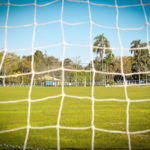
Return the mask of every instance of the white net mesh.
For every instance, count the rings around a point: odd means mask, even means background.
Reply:
[[[37,7],[42,7],[47,6],[59,1],[60,0],[56,0],[45,4],[40,5],[34,0],[34,3],[26,4],[13,4],[8,0],[8,3],[1,3],[0,5],[7,5],[7,16],[5,26],[0,26],[0,27],[5,29],[5,46],[3,50],[0,51],[4,53],[3,54],[0,65],[0,69],[1,71],[4,61],[4,60],[8,51],[7,46],[7,30],[14,28],[25,28],[33,25],[32,48],[30,49],[12,49],[11,52],[19,52],[28,50],[32,50],[32,55],[31,72],[18,74],[14,75],[6,75],[0,76],[3,80],[5,78],[16,77],[20,76],[31,75],[31,81],[28,95],[28,99],[13,100],[7,101],[0,101],[0,104],[11,103],[18,103],[28,101],[28,107],[27,126],[13,129],[0,131],[0,134],[8,132],[11,132],[19,130],[26,129],[26,137],[24,143],[23,149],[25,150],[27,147],[28,140],[30,129],[38,129],[57,128],[57,149],[60,150],[60,136],[59,129],[76,130],[83,130],[92,129],[92,145],[91,149],[94,150],[94,143],[95,131],[100,131],[104,132],[113,133],[128,134],[128,146],[130,150],[131,150],[131,146],[130,135],[132,134],[136,134],[150,132],[150,129],[146,130],[131,132],[129,130],[129,109],[130,103],[139,102],[150,101],[150,99],[134,100],[130,101],[127,90],[127,84],[126,77],[137,74],[149,74],[150,71],[141,72],[135,73],[124,73],[123,62],[124,51],[129,49],[123,47],[120,35],[120,30],[136,30],[138,31],[146,27],[147,37],[147,46],[140,48],[131,48],[131,50],[140,50],[145,48],[149,49],[149,25],[147,17],[144,6],[149,5],[149,4],[143,4],[142,0],[140,0],[141,4],[132,5],[118,6],[117,4],[117,0],[115,0],[115,5],[99,4],[90,2],[90,0],[86,1],[67,0],[71,2],[83,3],[87,3],[89,12],[89,22],[82,22],[74,23],[63,21],[64,4],[64,0],[62,0],[61,13],[61,19],[48,22],[40,24],[37,24],[36,19],[36,11]],[[121,50],[121,73],[111,72],[107,72],[95,70],[94,63],[93,49],[94,47],[92,41],[93,38],[92,33],[92,29],[93,25],[94,25],[100,28],[108,29],[117,30],[120,48],[115,48],[111,47],[112,50]],[[126,131],[108,130],[94,127],[94,106],[95,101],[106,101],[127,102],[126,112],[127,116],[126,121]],[[91,126],[85,127],[74,127],[60,126],[60,122],[64,99],[66,97],[80,99],[88,99],[92,101],[92,115]],[[61,98],[61,102],[58,115],[57,124],[56,126],[33,127],[30,125],[31,103],[42,101],[49,99],[53,99],[54,98]],[[123,83],[125,96],[125,100],[123,99],[98,99],[94,97],[95,73],[101,74],[116,75],[121,75],[123,78]],[[61,94],[55,96],[51,96],[39,99],[32,100],[31,95],[34,78],[35,74],[36,75],[53,72],[56,71],[62,71],[62,75]],[[69,95],[64,92],[65,71],[72,72],[92,72],[92,84],[91,97],[87,97],[73,96]],[[63,49],[62,64],[61,68],[46,70],[47,71],[36,72],[34,69],[34,50],[38,49],[54,47],[61,46],[59,45],[63,45]],[[66,46],[75,47],[86,47],[90,48],[92,66],[91,70],[69,69],[64,68],[64,63],[66,48]],[[39,26],[44,26],[48,24],[52,24],[55,23],[61,23],[62,43],[52,44],[40,47],[35,47],[36,27]],[[120,28],[118,23],[119,15],[119,9],[127,7],[135,7],[138,6],[142,6],[146,22],[143,26],[136,28]],[[71,26],[86,24],[90,24],[90,39],[88,45],[84,45],[67,43],[65,39],[64,28],[64,24]],[[9,10],[11,6],[22,7],[26,6],[30,6],[34,6],[34,23],[30,24],[15,26],[8,26]],[[100,24],[95,23],[92,19],[91,10],[91,5],[110,7],[116,8],[116,27],[110,27],[104,26]],[[99,46],[95,48],[100,48]]]

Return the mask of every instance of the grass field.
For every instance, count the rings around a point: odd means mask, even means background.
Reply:
[[[116,99],[125,100],[124,87],[100,87],[96,86],[94,91],[94,95],[96,99],[103,99],[104,101],[95,101],[95,116],[94,121],[95,127],[108,130],[113,130],[126,131],[126,116],[127,102],[105,101],[105,99],[115,98]],[[88,99],[81,99],[65,97],[61,116],[60,125],[70,127],[86,127],[91,126],[92,114],[92,101]],[[52,126],[57,124],[58,115],[61,101],[61,96],[60,98],[48,99],[44,101],[34,102],[31,103],[31,115],[30,122],[32,127]],[[0,131],[5,130],[26,126],[27,124],[28,102],[21,102],[19,103],[0,104]],[[82,130],[72,130],[60,129],[60,147],[63,149],[91,149],[92,129]],[[148,102],[131,102],[129,109],[129,130],[132,132],[136,131],[140,131],[150,129],[150,101]],[[37,148],[52,149],[57,149],[57,131],[54,127],[54,129],[30,129],[30,132],[27,147]],[[128,139],[127,134],[113,133],[103,132],[99,131],[95,131],[95,143],[94,145],[95,149],[128,149]],[[0,134],[0,149],[20,149],[18,148],[9,147],[4,147],[3,144],[22,146],[23,146],[26,134],[26,129],[17,131]],[[29,87],[0,87],[0,101],[4,101],[24,99],[28,98]],[[139,149],[143,150],[145,149],[150,150],[150,132],[147,133],[137,134],[131,134],[131,145],[132,149]],[[61,94],[61,87],[33,87],[32,94],[31,93],[32,100],[34,100],[50,96]],[[150,99],[150,87],[146,86],[142,86],[140,87],[128,87],[127,89],[128,95],[131,101],[133,100]],[[64,91],[68,95],[78,96],[83,97],[91,97],[91,87],[65,87]]]

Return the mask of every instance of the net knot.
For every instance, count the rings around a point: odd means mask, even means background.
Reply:
[[[60,128],[60,125],[58,124],[57,123],[56,128]]]
[[[62,93],[62,97],[65,97],[67,95],[64,93]]]
[[[93,124],[92,127],[93,131],[95,128],[95,126]]]

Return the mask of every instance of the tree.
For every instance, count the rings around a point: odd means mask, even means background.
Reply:
[[[66,58],[65,60],[64,58],[64,67],[67,68],[73,69],[73,62],[70,58]]]
[[[19,67],[20,57],[12,53],[7,53],[9,54],[6,54],[3,65],[2,69],[5,73],[6,75],[11,74],[16,74],[14,73],[18,72]]]
[[[25,73],[31,72],[31,58],[28,56],[23,56],[21,60],[20,61],[20,66],[19,64],[20,72]]]
[[[133,57],[135,57],[139,56],[140,52],[139,49],[136,50],[136,48],[139,48],[141,47],[141,40],[136,40],[132,41],[130,45],[131,45],[130,50],[132,55],[133,52]],[[134,48],[135,48],[135,49],[131,49]]]
[[[147,48],[143,48],[147,46],[147,43],[141,43],[141,40],[135,40],[131,42],[131,45],[130,50],[132,54],[133,52],[132,62],[132,66],[131,68],[132,72],[140,72],[147,71],[149,69],[150,61],[150,57],[149,52]],[[139,73],[139,75],[135,75],[131,76],[136,80],[140,80],[139,81],[142,79],[144,79],[144,75]],[[133,47],[134,49],[134,50],[132,49]],[[146,77],[147,79],[147,74]]]
[[[45,62],[44,55],[40,50],[36,50],[35,54],[34,55],[35,70],[38,71],[43,71],[45,68]]]
[[[124,56],[123,59],[123,69],[124,73],[131,73],[132,72],[131,68],[132,70],[132,57],[130,56]]]
[[[103,58],[104,52],[106,54],[110,53],[110,43],[106,37],[105,38],[104,34],[102,34],[100,35],[95,37],[94,40],[95,40],[94,45],[93,52],[99,54],[99,57],[102,62],[102,66],[103,64]]]
[[[147,46],[147,43],[141,43],[141,48],[142,48],[141,52],[140,63],[141,67],[141,71],[144,72],[145,70],[145,72],[150,70],[150,57],[149,50],[147,48],[143,48]],[[148,74],[147,73],[145,75],[143,74],[142,73],[141,77],[143,80],[145,76],[146,81],[146,84],[148,79]]]
[[[20,57],[12,53],[7,53],[4,60],[2,68],[0,74],[3,75],[3,76],[17,73],[19,71],[19,67]],[[8,77],[7,79],[6,77],[6,81],[5,78],[2,79],[4,80],[0,82],[4,84],[3,85],[4,87],[6,82],[7,84],[9,81]],[[0,60],[2,57],[2,52],[0,55]]]
[[[114,53],[113,55],[111,50],[109,50],[104,60],[106,65],[106,70],[104,71],[109,72],[114,72],[114,68],[115,64],[114,59],[115,58]],[[112,75],[106,74],[106,82],[109,80],[107,79],[112,80]]]
[[[135,40],[131,42],[131,48],[130,46],[131,55],[133,53],[132,68],[132,72],[140,72],[140,60],[141,50],[139,49],[141,46],[141,40]],[[140,83],[140,73],[137,77],[137,75],[133,75],[133,77],[136,81],[138,79]]]

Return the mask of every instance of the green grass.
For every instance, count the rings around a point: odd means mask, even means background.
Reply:
[[[125,99],[124,88],[122,87],[102,87],[96,86],[94,89],[94,94],[95,98],[99,99],[103,99],[104,101],[98,102],[95,102],[95,114],[94,121],[95,127],[104,129],[109,130],[115,130],[126,131],[126,116],[127,102],[115,102],[105,101],[106,99],[114,98],[119,99]],[[92,114],[92,101],[88,99],[81,99],[71,98],[65,97],[60,121],[60,126],[79,127],[86,127],[91,126]],[[31,115],[30,122],[31,126],[35,127],[50,126],[55,126],[57,123],[58,115],[61,101],[61,97],[59,98],[49,99],[44,101],[36,102],[31,102]],[[0,104],[0,131],[5,130],[26,126],[27,124],[28,102],[21,102],[19,103]],[[72,130],[60,129],[60,147],[64,149],[91,149],[92,129],[82,130]],[[131,102],[129,110],[129,131],[138,131],[150,129],[150,102],[137,102],[139,103]],[[57,149],[57,131],[54,127],[53,129],[30,129],[30,132],[27,147],[41,148],[50,149]],[[126,134],[106,133],[108,132],[95,131],[95,143],[94,145],[96,149],[128,149],[128,138]],[[0,87],[0,101],[16,100],[23,99],[28,99],[29,87]],[[17,131],[0,134],[0,149],[18,149],[13,147],[8,148],[1,145],[2,144],[14,145],[23,146],[26,134],[26,129]],[[56,95],[61,94],[61,87],[33,87],[31,97],[33,100]],[[131,134],[131,145],[132,149],[150,149],[150,133],[145,133],[141,134]],[[150,99],[150,87],[146,86],[139,87],[127,87],[128,97],[132,100]],[[91,87],[65,87],[64,91],[67,95],[71,95],[83,97],[91,97]]]

